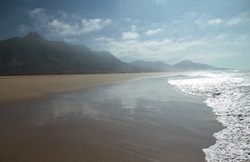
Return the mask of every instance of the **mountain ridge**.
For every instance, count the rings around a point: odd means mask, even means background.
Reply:
[[[15,37],[0,41],[0,75],[23,75],[46,74],[58,74],[103,73],[137,72],[155,72],[189,70],[200,70],[204,69],[211,70],[216,70],[217,68],[204,64],[196,63],[190,61],[187,63],[180,62],[174,65],[169,65],[161,61],[149,62],[141,60],[137,60],[131,63],[127,63],[120,60],[108,51],[97,51],[90,49],[84,45],[74,45],[61,41],[53,41],[47,40],[34,31],[22,37]]]

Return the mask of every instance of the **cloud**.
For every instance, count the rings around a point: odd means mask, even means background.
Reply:
[[[247,18],[243,17],[245,15],[241,14],[241,15],[237,17],[233,17],[230,19],[226,19],[228,20],[224,19],[224,20],[219,18],[213,19],[208,20],[207,25],[219,25],[225,23],[223,24],[230,25],[236,25],[240,23],[248,21],[247,20]]]
[[[73,25],[67,24],[64,22],[62,22],[56,19],[52,20],[54,21],[48,22],[48,28],[49,30],[54,32],[58,34],[57,35],[63,36],[68,35],[77,35],[79,33],[79,29],[78,31],[79,27],[77,25]]]
[[[42,8],[37,8],[32,10],[29,12],[30,17],[31,16],[32,17],[38,15],[42,15],[40,14],[44,13],[44,9]]]
[[[130,62],[139,59],[150,61],[164,61],[168,63],[174,63],[180,60],[185,59],[191,59],[195,61],[204,62],[212,62],[217,59],[221,60],[225,60],[229,57],[233,57],[237,56],[237,50],[242,49],[246,49],[249,38],[247,36],[243,37],[245,35],[237,36],[231,35],[225,32],[220,34],[216,33],[210,33],[205,36],[193,38],[185,37],[180,38],[172,37],[165,38],[159,39],[153,39],[147,40],[142,38],[140,39],[122,39],[124,40],[115,39],[108,41],[103,41],[101,40],[95,43],[96,45],[95,49],[100,49],[109,51],[122,60]]]
[[[223,20],[219,18],[215,18],[217,19],[211,19],[206,23],[209,25],[218,25],[223,23]]]
[[[28,13],[31,18],[37,22],[35,23],[39,23],[43,24],[47,22],[49,18],[45,13],[45,9],[41,8],[37,8],[32,10]]]
[[[131,28],[132,31],[135,32],[137,31],[137,26],[136,25],[132,25]]]
[[[210,16],[206,14],[198,15],[195,17],[194,22],[196,24],[200,26],[201,27],[205,27],[219,25],[226,25],[230,26],[247,23],[250,22],[250,12],[243,12],[236,15],[234,15],[234,16],[222,19],[223,18],[210,18]]]
[[[137,39],[141,36],[137,33],[135,32],[123,32],[122,37],[122,39],[127,40]]]
[[[223,33],[221,34],[220,34],[215,37],[216,41],[221,41],[225,40],[228,36],[227,34]]]
[[[229,25],[235,25],[241,22],[242,20],[239,18],[235,18],[235,17],[231,19],[226,23]]]
[[[25,34],[29,32],[30,31],[31,31],[30,27],[29,27],[26,25],[21,24],[20,26],[19,24],[18,31],[20,34]]]
[[[85,33],[99,30],[110,24],[113,21],[110,19],[83,19],[82,22],[82,33]]]
[[[50,22],[48,22],[48,28],[49,30],[57,33],[57,35],[61,36],[74,35],[78,35],[82,34],[96,31],[100,30],[112,22],[111,21],[110,19],[83,19],[80,23],[78,22],[69,23],[57,20],[58,19],[55,19]]]
[[[246,23],[250,22],[250,12],[243,12],[238,15],[234,17],[233,17],[227,21],[227,25],[236,25],[242,23]]]
[[[115,40],[112,38],[102,37],[101,37],[94,38],[94,41],[101,42],[109,42]]]
[[[131,20],[130,18],[125,18],[124,20],[128,22],[132,21]]]
[[[162,40],[137,40],[135,39],[119,41],[115,40],[108,42],[100,42],[98,48],[100,49],[104,49],[110,51],[119,58],[120,58],[127,61],[132,61],[136,59],[155,60],[164,60],[162,61],[168,60],[174,58],[182,58],[184,54],[188,53],[191,49],[193,54],[193,50],[201,46],[206,42],[203,40],[186,41],[180,40],[175,40],[166,38]]]
[[[226,58],[227,54],[234,54],[236,50],[247,49],[248,46],[243,44],[243,40],[236,41],[234,38],[239,34],[244,35],[248,38],[249,36],[247,29],[249,22],[249,13],[235,15],[226,18],[218,17],[213,17],[206,13],[201,13],[189,12],[168,21],[160,22],[148,20],[135,20],[132,18],[124,18],[116,19],[116,22],[110,19],[95,18],[89,19],[86,18],[74,13],[69,13],[61,11],[57,11],[52,14],[49,10],[41,9],[35,9],[29,12],[29,16],[33,19],[36,25],[36,28],[42,29],[47,32],[46,34],[55,35],[50,38],[58,37],[63,39],[68,42],[84,43],[92,48],[99,50],[101,49],[110,51],[119,58],[126,61],[131,61],[137,59],[142,59],[154,61],[159,60],[165,61],[177,59],[189,58],[198,59],[222,57]],[[26,25],[20,25],[19,29],[25,31]],[[97,32],[105,28],[108,29],[103,32]],[[87,33],[91,33],[86,35],[83,37],[79,36]],[[237,33],[235,30],[237,24]],[[95,32],[94,35],[90,32]]]
[[[111,23],[113,21],[110,19],[101,19],[97,18],[91,19],[87,19],[80,16],[77,16],[74,14],[71,15],[62,11],[58,11],[55,15],[51,15],[47,14],[46,13],[45,9],[39,8],[35,9],[34,9],[28,13],[30,17],[34,20],[34,25],[36,29],[40,30],[44,30],[48,32],[49,33],[53,33],[53,35],[61,36],[62,37],[67,36],[71,36],[84,34],[86,33],[98,31],[102,29]]]
[[[163,29],[157,28],[159,29],[150,30],[146,31],[146,35],[147,35],[151,36],[159,33],[163,31]]]
[[[64,38],[64,41],[70,43],[78,41],[76,40],[78,39],[70,38]]]

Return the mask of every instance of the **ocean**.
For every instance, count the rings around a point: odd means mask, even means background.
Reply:
[[[225,128],[222,130],[214,134],[214,136],[216,139],[216,143],[208,148],[204,148],[203,151],[206,155],[206,160],[209,162],[250,162],[250,71],[243,71],[233,70],[231,71],[201,72],[189,73],[184,74],[173,77],[168,79],[168,83],[174,86],[179,90],[187,94],[199,96],[205,96],[205,103],[214,110],[213,111],[217,117],[217,120],[222,123]]]

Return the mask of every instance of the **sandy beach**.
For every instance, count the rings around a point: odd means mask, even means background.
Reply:
[[[79,90],[89,87],[114,83],[144,77],[153,76],[166,75],[169,73],[123,73],[121,74],[94,74],[72,75],[55,75],[21,76],[4,76],[0,77],[0,104],[8,103],[30,99],[42,97],[47,95],[47,94],[63,92]]]
[[[145,76],[154,76],[157,74],[104,74],[106,75],[70,76],[46,76],[30,77],[2,78],[0,82],[7,85],[17,92],[14,100],[7,98],[12,96],[10,92],[5,100],[1,99],[2,104],[0,108],[0,161],[8,162],[19,161],[31,162],[35,161],[40,162],[67,162],[71,161],[78,162],[86,161],[95,162],[125,162],[129,161],[140,162],[163,162],[167,161],[176,162],[205,162],[205,155],[201,150],[215,143],[213,133],[223,128],[216,120],[211,108],[207,107],[202,101],[202,98],[185,95],[175,90],[171,85],[167,84],[166,77],[154,77],[121,82]],[[17,101],[21,99],[32,99],[34,96],[36,99],[10,103],[12,101]],[[20,98],[22,93],[18,91],[26,92],[25,97]],[[8,88],[0,84],[6,92],[8,92]],[[118,84],[109,84],[119,82]]]

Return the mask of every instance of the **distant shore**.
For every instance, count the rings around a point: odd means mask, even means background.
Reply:
[[[173,73],[118,73],[116,74],[94,74],[72,75],[51,75],[17,76],[4,76],[0,77],[0,104],[10,103],[17,101],[27,100],[44,96],[52,93],[56,93],[81,90],[88,87],[92,87],[130,80],[143,77],[155,76],[171,74]]]

